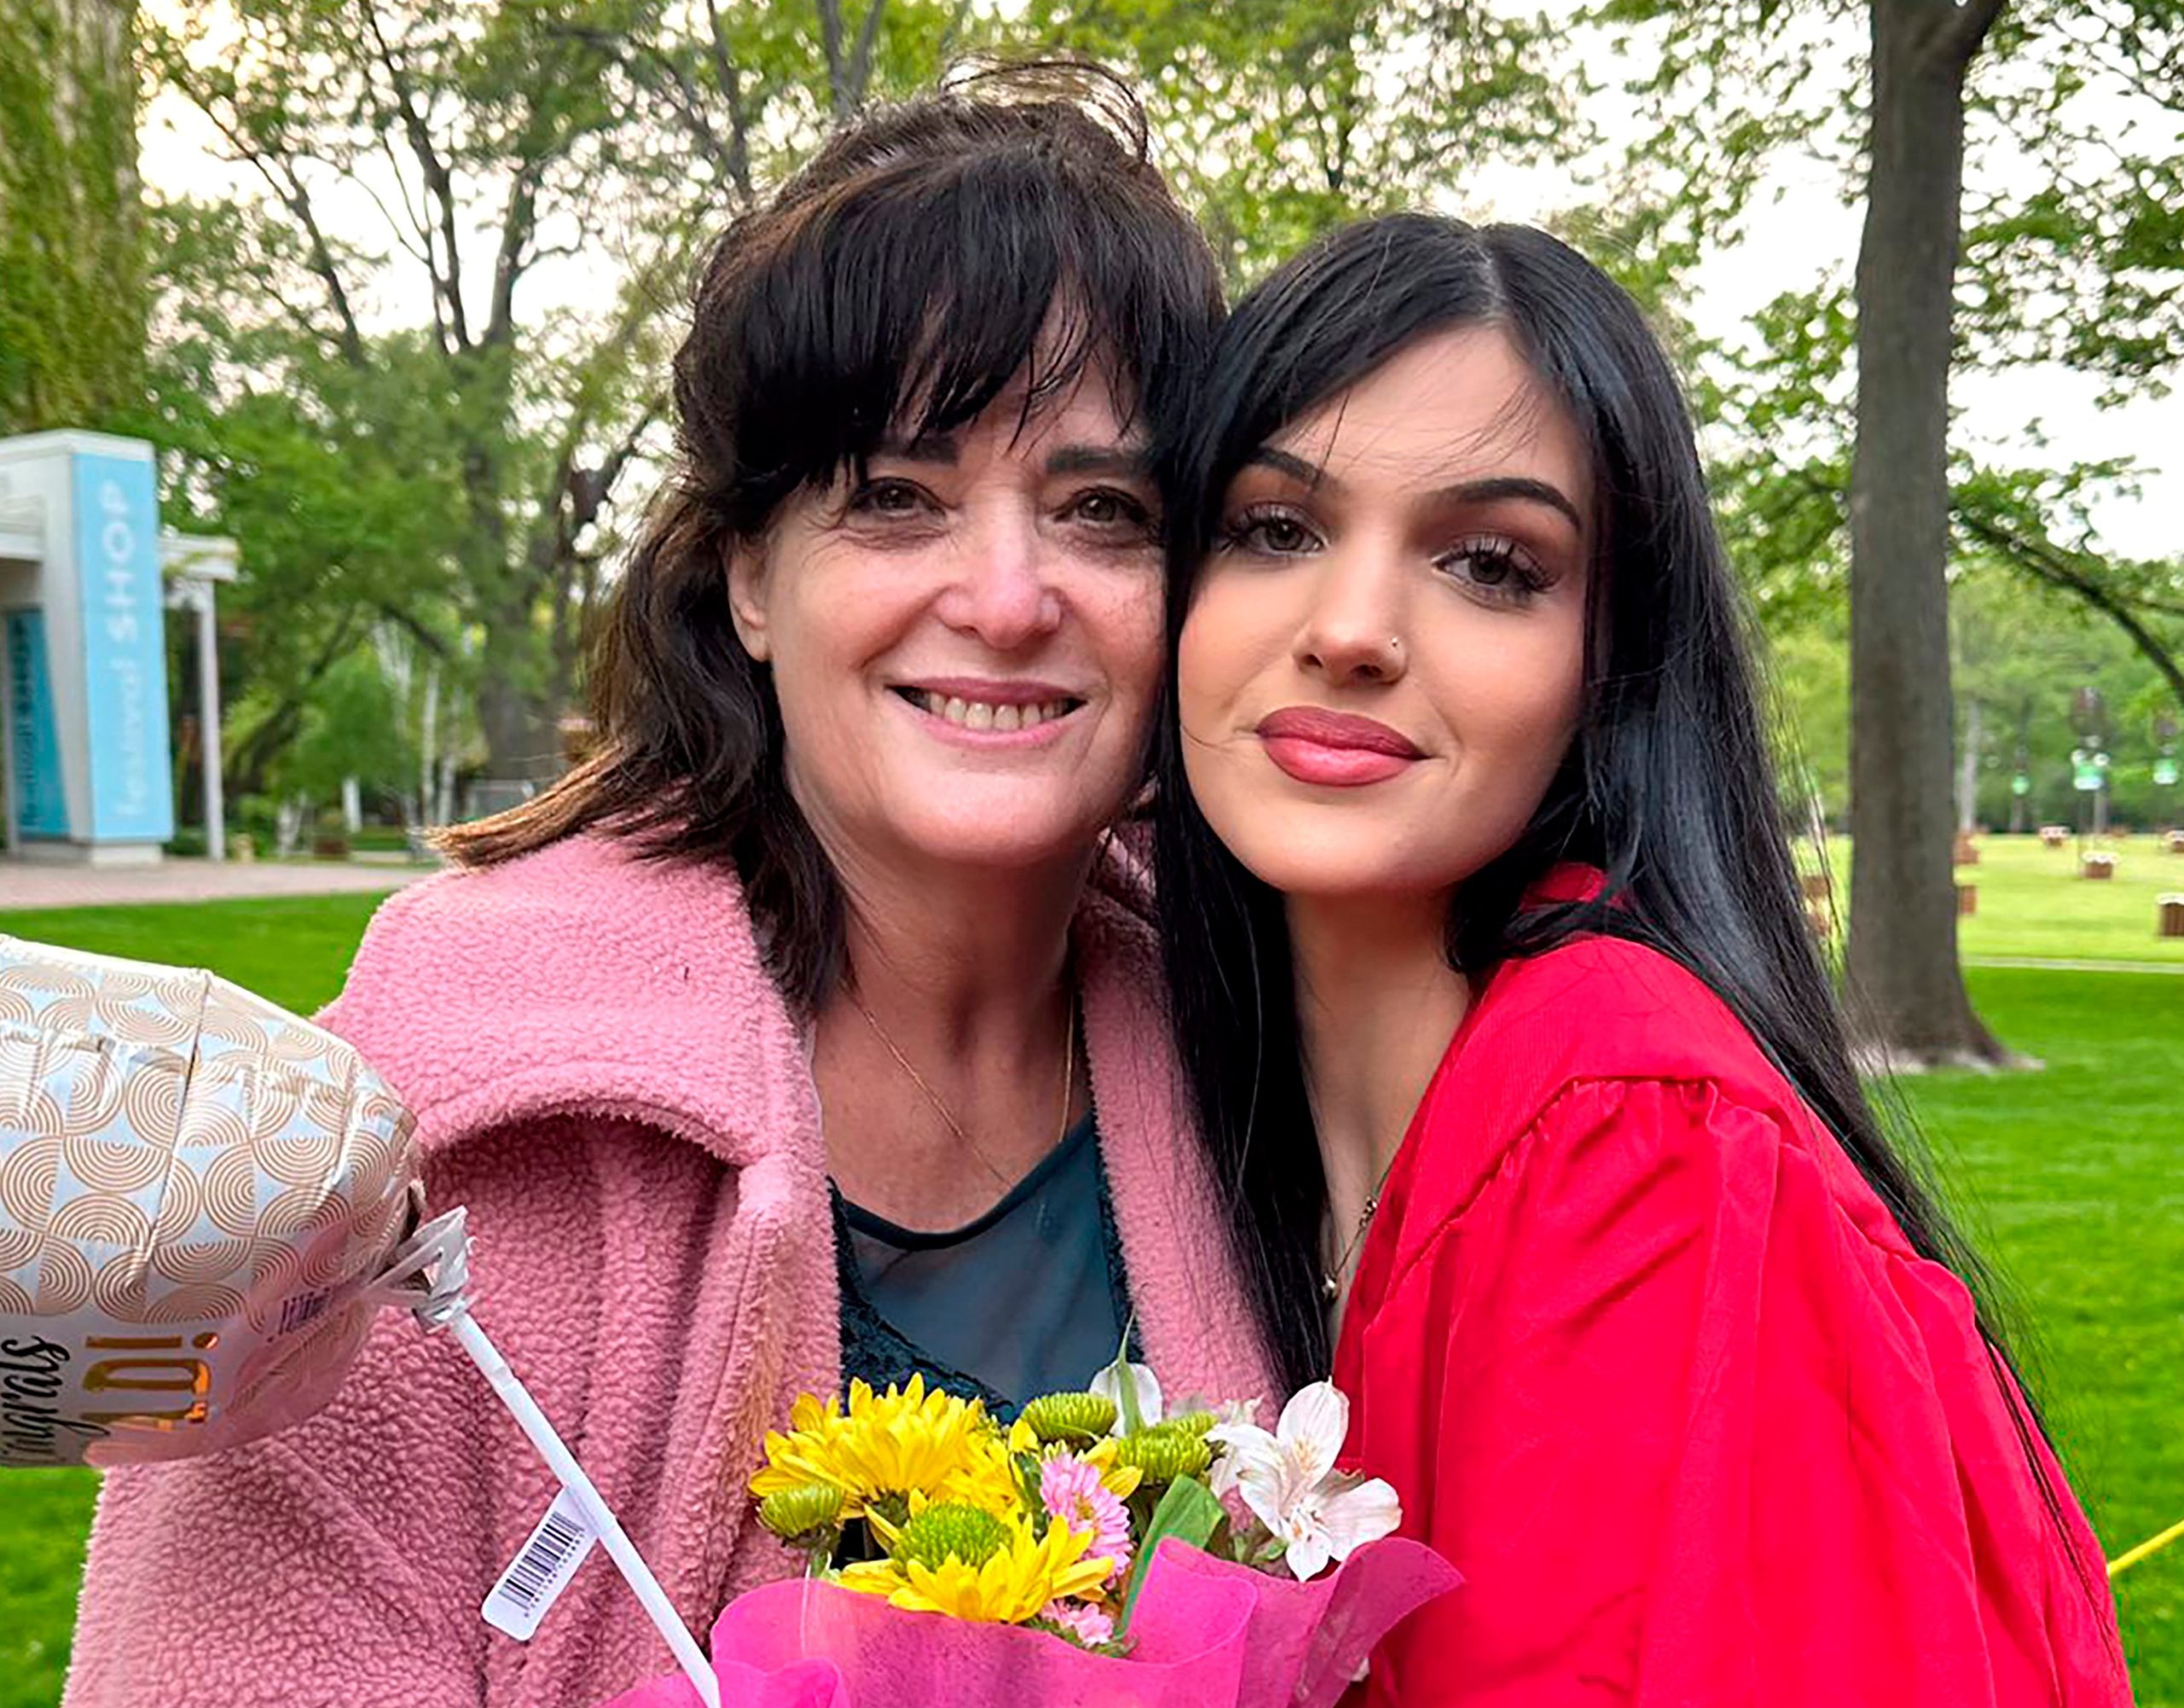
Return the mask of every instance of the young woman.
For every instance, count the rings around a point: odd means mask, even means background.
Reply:
[[[1598,270],[1539,232],[1401,215],[1354,226],[1288,264],[1236,311],[1172,457],[1176,670],[1159,855],[1177,1037],[1265,1321],[1298,1381],[1332,1367],[1353,1403],[1349,1456],[1402,1491],[1408,1531],[1439,1547],[1469,1582],[1398,1632],[1374,1664],[1374,1702],[1472,1707],[2117,1704],[2129,1698],[2096,1547],[1975,1294],[1970,1256],[1867,1109],[1798,902],[1727,567],[1676,384],[1634,306]]]
[[[799,1392],[944,1370],[950,1386],[1006,1401],[1090,1379],[1134,1318],[1148,1358],[1180,1391],[1253,1394],[1268,1384],[1224,1252],[1217,1200],[1177,1111],[1157,1000],[1158,954],[1138,891],[1100,860],[1107,828],[1141,785],[1163,659],[1159,497],[1145,450],[1211,340],[1222,308],[1213,257],[1146,157],[1142,117],[1112,79],[1021,73],[863,116],[722,241],[705,272],[675,375],[682,458],[624,578],[595,682],[597,754],[531,805],[449,839],[460,869],[405,892],[375,919],[328,1022],[362,1049],[415,1108],[433,1202],[470,1208],[477,1310],[613,1502],[688,1624],[703,1631],[735,1590],[799,1568],[753,1521],[744,1485]],[[669,1664],[663,1644],[611,1571],[580,1573],[528,1645],[490,1633],[477,1608],[553,1498],[551,1479],[457,1351],[389,1314],[331,1408],[298,1429],[215,1459],[113,1473],[94,1532],[67,1701],[75,1708],[315,1704],[560,1708],[605,1700]]]

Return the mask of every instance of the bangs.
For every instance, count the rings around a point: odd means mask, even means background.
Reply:
[[[741,532],[755,532],[790,493],[860,466],[885,444],[950,435],[970,423],[1016,385],[1021,388],[1019,426],[1089,375],[1112,386],[1117,413],[1126,424],[1159,411],[1201,350],[1217,305],[1200,259],[1148,229],[1141,202],[1080,179],[1034,147],[1016,147],[961,160],[910,162],[815,199],[751,279],[735,391],[741,402],[735,435]]]

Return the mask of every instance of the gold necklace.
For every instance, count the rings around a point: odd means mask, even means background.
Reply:
[[[845,982],[845,993],[882,1045],[943,1121],[956,1140],[973,1154],[1003,1188],[1012,1188],[1017,1182],[997,1167],[962,1125],[941,1096],[917,1070],[857,991],[853,982]],[[1052,1147],[1059,1146],[1068,1131],[1070,1111],[1073,1099],[1077,1008],[1076,994],[1072,989],[1063,1039],[1064,1067],[1060,1125]]]
[[[1391,1156],[1380,1175],[1372,1193],[1368,1195],[1351,1235],[1332,1270],[1322,1270],[1322,1293],[1330,1305],[1339,1298],[1344,1278],[1354,1257],[1357,1255],[1380,1202],[1381,1196],[1396,1159]]]

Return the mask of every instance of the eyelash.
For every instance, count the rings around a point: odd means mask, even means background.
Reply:
[[[1089,501],[1101,500],[1113,503],[1119,514],[1102,522],[1083,517],[1089,526],[1107,532],[1127,530],[1139,537],[1149,537],[1158,531],[1157,518],[1143,502],[1124,490],[1100,486],[1073,494],[1066,508],[1066,514],[1081,517],[1083,508]]]
[[[1433,560],[1436,569],[1458,581],[1471,595],[1491,602],[1520,606],[1548,589],[1553,580],[1522,547],[1502,535],[1482,534],[1467,537]],[[1293,529],[1316,545],[1319,538],[1304,520],[1278,505],[1250,506],[1221,529],[1217,548],[1277,558],[1304,555],[1304,549],[1272,547],[1266,540],[1266,529],[1274,525]],[[1493,567],[1496,576],[1491,580],[1458,575],[1451,566],[1466,562]]]
[[[882,495],[907,494],[915,500],[918,508],[929,508],[933,501],[914,483],[895,478],[881,477],[864,481],[851,492],[845,505],[845,513],[900,518],[910,513],[905,510],[882,510],[876,503]]]
[[[1114,504],[1118,514],[1106,520],[1083,519],[1089,526],[1104,532],[1127,531],[1143,537],[1157,532],[1157,523],[1152,511],[1138,498],[1124,490],[1099,486],[1073,494],[1064,507],[1064,515],[1077,517],[1089,501],[1102,500]],[[881,509],[878,501],[883,496],[898,494],[911,496],[919,509],[933,508],[936,501],[915,483],[894,477],[880,477],[866,481],[851,492],[845,507],[846,513],[897,520],[910,516],[912,509]]]
[[[1545,592],[1552,581],[1517,543],[1501,536],[1480,535],[1461,541],[1455,549],[1434,560],[1436,568],[1452,574],[1449,566],[1461,562],[1494,566],[1498,573],[1493,581],[1482,580],[1475,574],[1462,578],[1475,596],[1510,604],[1522,604]]]

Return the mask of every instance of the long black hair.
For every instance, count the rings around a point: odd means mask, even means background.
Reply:
[[[1580,726],[1558,774],[1516,844],[1463,883],[1447,925],[1449,960],[1477,985],[1497,964],[1593,933],[1636,940],[1678,961],[1722,999],[1834,1136],[1920,1254],[1947,1264],[1987,1301],[1992,1284],[1906,1153],[1892,1144],[1866,1099],[1825,964],[1809,930],[1776,791],[1740,593],[1715,526],[1689,417],[1669,360],[1629,296],[1576,251],[1538,229],[1400,213],[1351,225],[1292,259],[1237,305],[1162,465],[1169,491],[1170,655],[1234,476],[1284,425],[1355,384],[1419,337],[1472,325],[1502,328],[1589,447],[1597,510]],[[1159,737],[1158,889],[1177,1048],[1205,1140],[1227,1190],[1234,1246],[1270,1344],[1292,1386],[1324,1375],[1332,1360],[1320,1257],[1328,1197],[1306,1087],[1282,899],[1223,847],[1190,798],[1172,681]],[[1606,884],[1596,901],[1528,909],[1525,895],[1549,866],[1569,860],[1600,868]],[[1981,1304],[1981,1328],[2005,1387],[2012,1366],[1990,1304]]]

